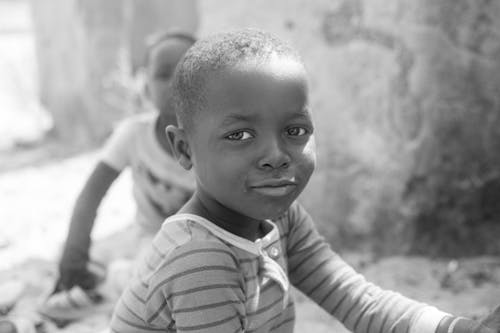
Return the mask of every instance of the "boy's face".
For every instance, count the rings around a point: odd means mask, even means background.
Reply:
[[[172,106],[172,92],[171,85],[172,79],[176,66],[191,44],[186,41],[178,39],[168,39],[155,46],[150,53],[148,65],[146,69],[147,79],[147,86],[150,100],[161,113],[166,113],[173,116],[175,113]]]
[[[207,194],[225,206],[254,219],[275,218],[284,213],[305,187],[315,167],[315,145],[313,135],[313,125],[308,107],[307,84],[303,66],[295,61],[276,57],[264,64],[243,64],[233,69],[210,75],[206,92],[206,109],[197,112],[188,139],[199,187]]]

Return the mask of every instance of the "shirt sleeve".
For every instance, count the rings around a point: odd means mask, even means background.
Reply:
[[[407,298],[395,292],[384,290],[366,281],[364,277],[356,272],[337,255],[317,232],[311,218],[301,206],[296,202],[289,211],[289,233],[287,247],[287,254],[289,262],[289,274],[292,284],[339,320],[350,330],[357,333],[375,332],[414,333],[435,333],[439,323],[447,314],[427,305]]]
[[[166,264],[156,271],[150,282],[147,310],[148,319],[152,324],[158,318],[165,314],[164,308],[168,307],[172,321],[175,325],[176,332],[205,333],[228,333],[243,332],[246,325],[244,282],[240,273],[238,261],[230,250],[223,244],[212,241],[187,243],[177,248],[170,254]]]
[[[121,122],[112,133],[106,142],[101,152],[100,160],[118,171],[122,171],[129,163],[129,157],[131,144],[133,143],[133,138],[135,130],[134,122],[130,119]]]

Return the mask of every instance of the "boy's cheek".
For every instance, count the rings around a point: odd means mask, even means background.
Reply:
[[[309,181],[309,180],[313,173],[316,165],[316,159],[315,154],[308,154],[307,156],[303,156],[302,160],[297,164],[297,169],[296,167],[297,172],[296,175],[300,181],[302,186],[305,187]]]
[[[305,147],[304,148],[303,153],[307,162],[308,168],[312,169],[310,171],[310,172],[314,171],[316,164],[316,147],[314,137],[311,137],[309,141]]]

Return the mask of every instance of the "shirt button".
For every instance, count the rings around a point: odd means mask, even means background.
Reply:
[[[274,259],[275,257],[276,259],[279,255],[279,249],[276,247],[271,247],[271,248],[268,252],[269,256]]]

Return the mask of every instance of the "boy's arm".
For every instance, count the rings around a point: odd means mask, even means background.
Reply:
[[[363,276],[357,273],[335,253],[317,232],[310,217],[300,205],[295,204],[289,212],[289,231],[287,247],[288,267],[290,279],[295,286],[343,323],[346,327],[354,332],[435,333],[438,326],[443,319],[448,315],[434,308],[412,300],[390,291],[386,291],[366,281]]]
[[[118,176],[121,173],[103,162],[99,162],[92,172],[77,199],[74,207],[67,237],[61,259],[59,263],[59,269],[60,275],[58,285],[55,289],[69,289],[75,285],[79,285],[85,289],[93,288],[95,283],[86,268],[89,258],[90,236],[92,231],[98,208],[108,189]]]
[[[500,328],[499,323],[500,308],[498,308],[480,322],[475,321],[467,318],[450,316],[442,320],[437,328],[436,333],[497,333]]]

